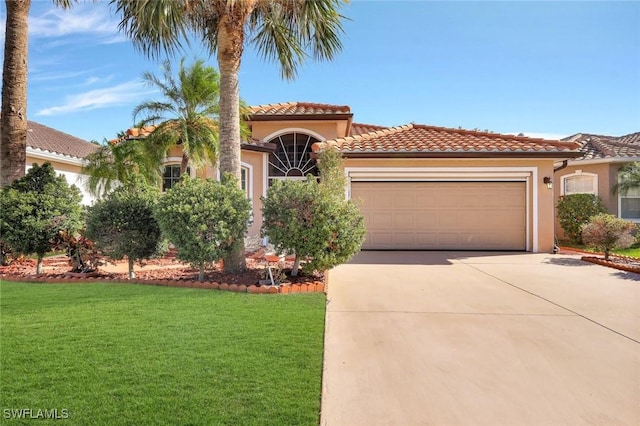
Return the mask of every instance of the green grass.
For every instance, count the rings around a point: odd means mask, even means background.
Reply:
[[[631,247],[626,249],[616,249],[611,251],[611,254],[636,258],[640,258],[640,247],[635,244]],[[584,251],[591,252],[596,252],[598,251],[584,245],[579,244],[575,244],[565,241],[563,241],[559,244],[564,247],[570,247],[579,249]]]
[[[33,420],[6,420],[9,409],[31,408],[34,417],[39,409],[67,410],[68,417],[62,424],[146,425],[157,424],[196,425],[317,425],[320,401],[325,297],[321,294],[277,295],[266,296],[192,289],[116,284],[36,284],[0,282],[0,424],[33,424]],[[50,420],[38,424],[56,423]]]

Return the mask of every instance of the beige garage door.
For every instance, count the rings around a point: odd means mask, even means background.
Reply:
[[[365,219],[368,234],[362,249],[425,249],[448,250],[526,250],[525,182],[352,182],[351,193],[353,199],[357,200]]]

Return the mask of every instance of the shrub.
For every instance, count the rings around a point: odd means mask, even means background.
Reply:
[[[127,257],[129,278],[135,278],[133,267],[135,262],[161,254],[162,250],[160,228],[154,216],[154,209],[158,201],[159,195],[159,190],[139,181],[125,187],[119,187],[89,209],[87,220],[87,237],[95,242],[97,248],[110,259],[117,260]]]
[[[582,239],[581,234],[582,230],[582,226],[589,222],[591,217],[600,213],[606,213],[606,209],[600,197],[592,194],[572,194],[564,196],[560,199],[557,205],[557,213],[560,224],[566,235],[573,243],[582,244]]]
[[[34,164],[23,178],[15,181],[9,186],[4,188],[1,193],[1,206],[2,216],[0,220],[0,233],[4,241],[14,253],[28,255],[33,253],[37,254],[37,264],[36,273],[41,274],[43,256],[51,250],[51,244],[61,230],[72,232],[81,227],[82,208],[80,204],[81,194],[77,187],[68,185],[64,176],[57,176],[50,163],[45,163],[41,166]]]
[[[365,237],[364,219],[353,201],[344,199],[344,178],[341,171],[339,158],[335,152],[327,154],[328,161],[324,163],[325,170],[320,182],[310,175],[306,181],[278,181],[268,190],[267,197],[263,199],[263,212],[264,220],[262,230],[263,236],[268,236],[278,252],[286,252],[295,254],[295,261],[291,276],[296,276],[302,259],[306,262],[305,268],[311,273],[315,270],[324,271],[347,261],[360,250]],[[322,174],[323,155],[321,154],[319,163]]]
[[[164,234],[177,247],[177,257],[199,268],[199,281],[204,280],[204,267],[226,256],[238,240],[243,238],[249,218],[251,205],[245,194],[231,177],[226,177],[220,182],[209,180],[191,179],[185,177],[161,198],[156,209],[156,218]]]
[[[628,248],[635,242],[635,238],[632,234],[636,228],[635,223],[621,219],[609,214],[599,214],[592,217],[589,222],[582,227],[582,238],[585,244],[589,246],[603,251],[605,259],[608,260],[609,256],[611,250],[617,248]]]

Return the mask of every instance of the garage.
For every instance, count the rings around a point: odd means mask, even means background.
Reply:
[[[526,185],[524,181],[449,181],[409,182],[351,181],[351,198],[357,201],[365,220],[367,234],[363,249],[376,250],[503,250],[526,251]]]

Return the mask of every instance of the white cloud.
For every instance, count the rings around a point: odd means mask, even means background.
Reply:
[[[124,83],[111,87],[93,90],[69,96],[67,96],[63,104],[42,109],[35,113],[39,116],[51,116],[104,108],[134,103],[139,101],[142,97],[156,92],[148,88],[141,82],[136,80]]]
[[[105,42],[112,43],[116,40],[124,42],[125,38],[118,36],[118,22],[110,15],[108,7],[101,5],[77,5],[67,10],[53,7],[38,15],[29,16],[29,32],[31,37],[60,37],[72,35],[95,35],[105,37]]]
[[[84,70],[82,71],[77,71],[55,72],[43,72],[45,73],[32,72],[30,76],[29,75],[29,80],[33,82],[42,81],[46,81],[66,79],[70,79],[82,76],[91,72],[91,70]]]

